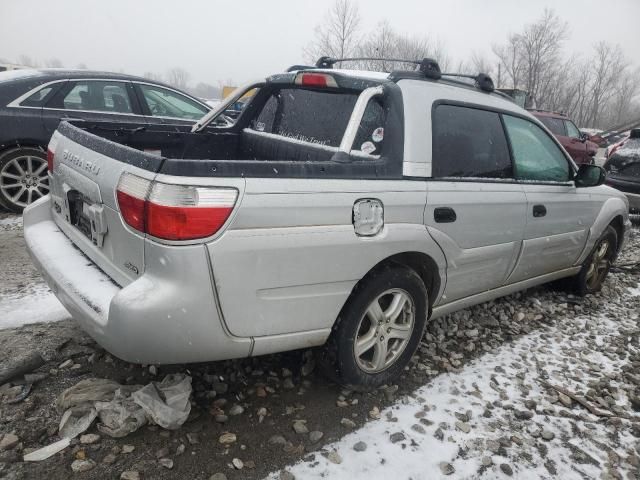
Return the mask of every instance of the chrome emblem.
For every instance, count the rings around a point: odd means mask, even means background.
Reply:
[[[74,154],[65,149],[63,152],[63,159],[68,163],[73,165],[94,175],[98,175],[100,171],[100,166],[92,162],[84,160],[83,158],[76,154]]]

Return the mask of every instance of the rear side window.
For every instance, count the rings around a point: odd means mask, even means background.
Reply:
[[[433,149],[432,174],[433,178],[452,177],[511,178],[513,173],[508,146],[498,113],[472,108],[448,105],[440,105],[435,108],[433,119]]]
[[[569,181],[569,163],[560,149],[548,134],[533,122],[508,115],[503,115],[505,125],[511,144],[515,164],[516,178],[520,180],[565,182]]]
[[[21,102],[20,105],[23,106],[39,107],[43,105],[45,100],[53,89],[53,86],[46,86],[35,92],[26,99]]]
[[[261,112],[253,121],[250,127],[254,130],[274,134],[310,143],[334,147],[339,146],[358,97],[356,93],[331,92],[327,91],[322,92],[302,89],[287,88],[274,92],[265,104]],[[376,113],[372,111],[364,115],[367,119],[376,117]],[[360,145],[354,142],[354,148],[358,149]],[[356,141],[364,137],[358,137]]]
[[[567,135],[565,129],[563,120],[561,119],[550,117],[545,117],[541,116],[537,118],[554,134],[563,136]]]
[[[63,108],[70,110],[99,111],[118,113],[132,113],[132,109],[125,82],[91,81],[78,81],[64,97],[62,101]]]

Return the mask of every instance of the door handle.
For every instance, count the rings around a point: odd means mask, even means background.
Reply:
[[[543,205],[534,205],[533,208],[533,217],[537,217],[536,218],[545,216],[547,212],[546,207]]]
[[[451,223],[456,221],[457,217],[455,212],[452,208],[448,207],[438,207],[434,209],[434,218],[435,222],[440,223]]]

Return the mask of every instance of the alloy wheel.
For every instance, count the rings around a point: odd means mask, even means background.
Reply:
[[[5,164],[0,171],[0,190],[2,191],[3,197],[14,205],[20,207],[25,207],[41,197],[47,195],[49,191],[47,164],[46,160],[36,156],[29,155],[25,155],[14,158]]]
[[[354,353],[358,366],[367,373],[378,373],[391,366],[404,351],[412,335],[415,323],[415,305],[410,295],[402,289],[389,289],[381,294],[372,301],[360,320],[354,345]]]
[[[595,290],[604,280],[610,268],[611,246],[608,239],[603,239],[594,252],[588,269],[586,275],[586,284],[590,290]]]

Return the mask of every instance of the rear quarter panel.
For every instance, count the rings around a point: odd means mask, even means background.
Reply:
[[[422,221],[426,195],[425,185],[422,181],[250,179],[246,179],[246,190],[236,217],[224,235],[209,244],[215,281],[226,325],[232,334],[243,337],[272,335],[331,328],[356,283],[379,262],[396,253],[414,251],[427,253],[444,269],[444,259],[440,250],[429,237]],[[354,201],[362,198],[378,198],[384,203],[385,225],[383,231],[375,237],[359,237],[355,234],[351,218]]]

